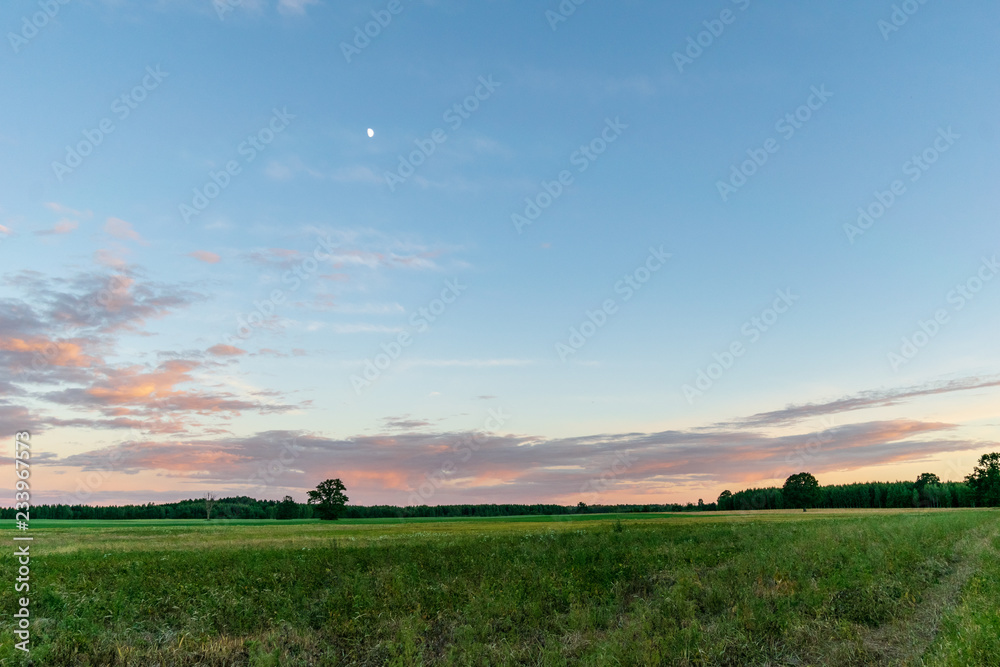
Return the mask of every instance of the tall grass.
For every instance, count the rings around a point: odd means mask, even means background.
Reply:
[[[390,525],[347,539],[343,527],[308,525],[282,529],[313,531],[309,542],[259,543],[261,527],[184,527],[184,549],[162,539],[156,526],[135,527],[130,544],[107,549],[100,527],[51,532],[45,552],[32,561],[33,656],[37,664],[65,665],[612,664],[871,664],[863,633],[911,614],[927,591],[954,567],[954,544],[971,531],[995,524],[996,513],[969,511],[789,518],[778,521],[593,521],[574,523],[460,523],[453,528],[395,533]],[[3,664],[21,664],[11,647],[12,627],[7,614],[0,623]],[[6,610],[14,607],[12,587],[3,587],[0,598]],[[983,595],[996,604],[996,578]]]

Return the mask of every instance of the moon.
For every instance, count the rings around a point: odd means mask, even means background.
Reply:
[[[372,128],[368,128],[367,131],[367,133],[370,138],[374,136],[374,131]]]

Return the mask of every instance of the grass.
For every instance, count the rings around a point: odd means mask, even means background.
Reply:
[[[945,614],[940,632],[926,658],[925,664],[934,667],[956,667],[968,665],[1000,665],[1000,537],[994,536],[989,547],[980,554],[977,560],[977,571],[972,574],[965,588],[960,603]]]
[[[343,521],[338,523],[243,521],[32,522],[32,659],[39,665],[162,665],[675,664],[679,665],[890,664],[899,656],[921,655],[931,665],[988,665],[999,654],[997,512],[996,511],[840,512],[532,517],[496,519]],[[27,664],[13,647],[10,613],[0,618],[0,660],[4,665]],[[0,591],[4,610],[15,607],[11,585]],[[13,572],[13,558],[4,555],[5,571]]]

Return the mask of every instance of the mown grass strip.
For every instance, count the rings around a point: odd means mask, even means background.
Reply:
[[[931,667],[963,667],[971,665],[1000,666],[1000,539],[994,530],[994,535],[978,558],[978,568],[965,584],[959,603],[944,615],[938,635],[924,657],[922,664]]]

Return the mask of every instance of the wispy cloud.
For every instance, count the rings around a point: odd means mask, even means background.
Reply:
[[[330,179],[339,183],[361,183],[380,184],[384,183],[384,179],[368,166],[358,166],[338,168],[329,175]]]
[[[70,216],[78,218],[88,218],[92,215],[92,211],[79,211],[55,202],[46,202],[44,206],[60,215],[66,216]]]
[[[910,387],[864,391],[853,395],[822,403],[791,405],[779,410],[760,413],[732,422],[724,422],[720,425],[774,426],[794,423],[809,418],[832,414],[868,409],[894,406],[918,398],[949,393],[996,387],[1000,386],[1000,378],[994,376],[985,378],[971,377]]]
[[[431,421],[410,418],[409,414],[397,417],[387,417],[382,419],[382,423],[384,428],[392,430],[399,430],[410,431],[424,428],[431,425]]]
[[[402,362],[405,366],[414,367],[450,367],[473,368],[502,367],[527,366],[535,363],[533,360],[525,359],[509,359],[502,358],[498,359],[421,359],[407,360]]]
[[[278,10],[283,13],[290,14],[301,15],[305,13],[307,6],[315,4],[319,4],[319,0],[279,0],[278,5]]]
[[[446,269],[458,268],[465,265],[454,261],[443,264],[443,260],[456,251],[455,247],[431,246],[404,235],[392,235],[369,229],[323,229],[311,227],[304,231],[309,243],[302,248],[289,248],[277,247],[259,248],[243,253],[242,258],[252,265],[279,270],[288,270],[305,261],[313,261],[317,238],[324,240],[324,247],[319,248],[322,255],[323,275],[349,278],[351,269],[383,270],[387,269],[440,271]],[[327,270],[332,268],[336,271],[331,275]]]
[[[213,252],[200,250],[189,253],[187,255],[202,262],[213,264],[218,263],[221,259],[219,255]]]
[[[273,180],[282,181],[290,180],[294,176],[294,172],[292,168],[286,164],[272,160],[265,169],[265,174]]]
[[[610,97],[626,96],[644,98],[654,95],[663,90],[676,87],[677,77],[667,69],[659,77],[640,74],[621,76],[609,76],[581,70],[562,70],[527,68],[513,74],[513,83],[544,91],[546,95],[557,94],[577,96],[581,94],[587,95],[592,99],[602,99]]]
[[[367,314],[372,315],[395,314],[400,314],[405,313],[405,309],[400,303],[329,303],[324,309],[330,312],[345,314]]]
[[[340,334],[371,333],[397,333],[404,330],[403,327],[364,323],[355,323],[351,324],[330,324],[325,327],[335,333]]]
[[[104,232],[118,239],[134,241],[147,246],[148,242],[143,239],[138,232],[136,232],[130,223],[119,218],[113,217],[108,217],[104,226]]]
[[[67,218],[62,218],[51,228],[45,229],[34,232],[37,235],[45,236],[46,235],[60,235],[67,234],[77,229],[79,225],[78,221]]]
[[[244,350],[231,345],[221,344],[217,344],[207,349],[206,352],[211,355],[226,357],[243,355],[248,353]]]

